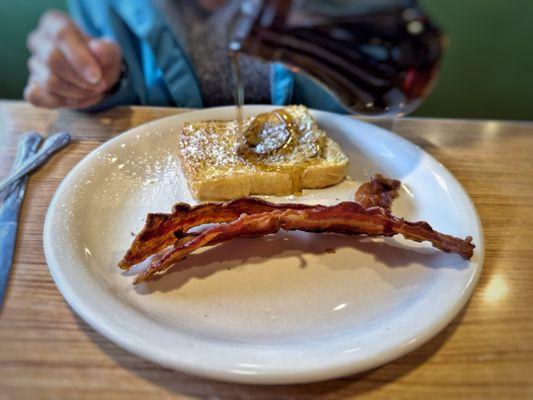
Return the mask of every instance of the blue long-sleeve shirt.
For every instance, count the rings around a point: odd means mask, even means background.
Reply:
[[[71,0],[69,4],[72,17],[87,34],[94,37],[106,37],[115,41],[122,48],[125,70],[113,93],[91,110],[99,110],[118,105],[134,104],[198,108],[203,107],[202,95],[196,75],[188,57],[175,34],[166,23],[159,10],[149,0]],[[303,104],[312,108],[341,112],[345,111],[331,94],[308,77],[293,72],[278,63],[270,65],[270,98],[274,105]]]

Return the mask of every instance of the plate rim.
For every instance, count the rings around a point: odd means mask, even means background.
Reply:
[[[416,335],[417,340],[395,349],[383,349],[370,359],[356,360],[349,357],[323,366],[314,364],[305,369],[294,370],[289,373],[262,369],[259,374],[247,375],[216,369],[210,369],[205,366],[182,362],[178,357],[172,360],[156,357],[148,351],[135,345],[113,330],[113,328],[98,320],[98,310],[92,310],[70,285],[64,274],[52,246],[53,234],[53,222],[57,200],[68,187],[69,183],[83,168],[85,162],[97,156],[108,147],[130,135],[139,128],[149,129],[150,125],[158,125],[163,121],[208,112],[215,112],[230,108],[234,109],[234,106],[223,106],[190,111],[161,118],[133,127],[104,142],[80,160],[66,175],[56,190],[48,208],[43,228],[43,246],[48,269],[58,289],[69,305],[80,317],[94,329],[116,345],[138,356],[168,368],[207,378],[237,383],[272,384],[307,383],[330,379],[353,374],[377,367],[401,357],[426,343],[445,328],[465,306],[471,297],[482,271],[485,252],[483,227],[476,208],[471,198],[461,184],[445,166],[418,145],[395,133],[365,121],[355,118],[356,123],[381,131],[413,146],[432,162],[438,165],[451,181],[455,183],[466,201],[473,211],[478,230],[478,239],[476,245],[477,259],[470,279],[452,307],[446,310],[436,323],[418,331]],[[337,118],[353,118],[353,117],[325,111],[310,109],[313,115]],[[271,105],[245,105],[244,110],[254,113],[276,108]]]

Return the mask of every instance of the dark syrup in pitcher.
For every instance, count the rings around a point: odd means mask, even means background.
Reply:
[[[234,29],[233,39],[230,45],[236,89],[235,101],[238,107],[242,106],[243,96],[237,61],[239,51],[273,62],[282,62],[296,72],[301,72],[316,80],[336,96],[343,106],[350,112],[366,115],[403,115],[415,109],[430,89],[436,73],[442,49],[442,38],[440,32],[413,1],[408,1],[406,6],[366,13],[349,11],[334,15],[294,7],[302,1],[272,0],[246,2]]]

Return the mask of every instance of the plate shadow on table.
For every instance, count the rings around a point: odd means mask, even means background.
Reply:
[[[109,341],[92,329],[76,315],[76,321],[82,331],[86,333],[89,339],[111,358],[121,367],[127,369],[142,379],[162,388],[165,392],[169,392],[179,396],[195,396],[199,398],[242,399],[276,399],[317,398],[321,397],[336,398],[359,395],[375,391],[407,375],[432,358],[439,350],[453,335],[466,312],[466,306],[443,331],[422,346],[397,360],[366,372],[337,379],[313,383],[285,385],[257,385],[228,383],[197,377],[184,373],[161,367],[151,362],[138,357],[122,349]]]
[[[371,255],[373,259],[385,267],[375,269],[382,279],[397,288],[401,288],[402,283],[393,279],[390,269],[406,267],[414,263],[429,268],[463,269],[468,267],[468,263],[455,254],[447,254],[431,248],[409,243],[400,243],[396,238],[377,238],[324,234],[281,232],[277,234],[259,238],[235,240],[209,248],[198,254],[193,254],[175,265],[165,274],[152,281],[139,285],[135,289],[140,295],[146,295],[157,291],[166,292],[177,290],[192,279],[205,279],[212,275],[227,270],[231,270],[245,264],[249,268],[258,268],[265,260],[298,257],[300,268],[309,268],[305,255],[322,255],[321,264],[325,264],[331,271],[346,269],[363,268],[364,264],[355,266],[344,257],[337,257],[337,252],[345,248],[353,248],[362,253]],[[140,270],[136,268],[124,273],[128,275],[137,274]]]

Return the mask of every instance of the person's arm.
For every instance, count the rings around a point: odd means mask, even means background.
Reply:
[[[79,109],[83,109],[91,107],[105,108],[110,96],[113,97],[117,94],[125,95],[128,83],[125,78],[122,66],[122,57],[120,48],[112,41],[105,39],[95,39],[88,36],[80,30],[76,24],[65,14],[57,11],[49,11],[43,15],[36,30],[28,35],[28,44],[31,54],[28,64],[30,74],[27,85],[24,91],[24,98],[28,101],[37,106],[53,108],[61,107]]]

